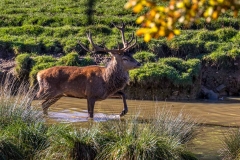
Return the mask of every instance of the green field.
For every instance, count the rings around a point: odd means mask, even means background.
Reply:
[[[16,59],[17,63],[16,72],[19,77],[30,77],[30,81],[34,83],[36,73],[40,70],[55,65],[79,65],[79,66],[91,64],[90,55],[83,50],[78,43],[79,40],[88,47],[90,47],[86,37],[86,32],[91,31],[93,36],[94,41],[98,44],[103,44],[110,48],[116,47],[118,43],[121,43],[121,37],[119,31],[111,24],[125,22],[128,26],[126,33],[127,37],[138,28],[135,22],[137,16],[130,11],[123,8],[126,1],[114,0],[110,2],[106,0],[96,0],[92,1],[84,0],[79,1],[73,0],[56,0],[52,1],[46,0],[22,0],[18,1],[12,0],[2,0],[0,4],[0,57],[15,57],[22,54],[30,56],[28,58],[20,57]],[[186,28],[179,24],[182,31],[181,35],[169,41],[164,38],[153,40],[146,44],[141,37],[138,40],[137,52],[136,57],[141,57],[141,60],[144,65],[142,69],[131,72],[131,82],[135,83],[144,82],[143,78],[151,80],[155,77],[159,77],[155,80],[167,79],[175,85],[191,85],[195,82],[193,80],[199,73],[199,69],[202,65],[209,64],[219,66],[222,68],[229,68],[234,67],[234,63],[240,54],[240,34],[239,30],[240,24],[240,17],[234,18],[227,12],[217,20],[207,24],[202,18],[198,23]],[[87,60],[83,59],[83,63],[75,58],[66,58],[68,62],[60,59],[56,59],[56,55],[66,56],[69,54],[77,56],[87,56]],[[164,67],[153,67],[162,65],[164,61],[172,61],[172,63],[164,63]],[[179,63],[178,67],[173,63],[177,61],[187,61]],[[42,60],[37,56],[48,56]],[[159,58],[168,58],[165,60],[159,60]],[[170,74],[176,73],[175,78]]]

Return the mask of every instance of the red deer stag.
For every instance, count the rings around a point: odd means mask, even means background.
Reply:
[[[129,50],[136,45],[137,39],[132,43],[134,36],[133,34],[130,41],[126,41],[124,34],[125,24],[123,23],[121,27],[114,25],[116,27],[121,31],[122,40],[123,44],[123,48],[113,49],[102,48],[96,45],[93,41],[90,33],[87,34],[87,37],[90,43],[93,47],[93,51],[90,51],[84,47],[81,43],[79,43],[85,50],[94,53],[99,52],[108,52],[112,56],[110,61],[106,67],[94,65],[90,66],[83,67],[71,66],[57,66],[47,69],[41,71],[37,74],[37,78],[40,88],[37,94],[37,98],[45,100],[40,104],[42,105],[43,113],[47,115],[48,108],[63,96],[75,97],[80,98],[87,98],[88,116],[93,119],[95,101],[103,100],[114,94],[118,94],[122,96],[124,108],[120,115],[121,116],[125,115],[128,111],[128,108],[126,102],[125,94],[121,91],[129,81],[129,75],[128,71],[140,67],[140,63],[135,60],[132,56],[132,54]]]

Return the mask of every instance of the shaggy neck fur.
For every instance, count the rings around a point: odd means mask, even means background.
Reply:
[[[108,94],[110,95],[115,93],[117,91],[123,89],[128,82],[129,80],[129,76],[128,71],[127,71],[123,68],[122,64],[120,64],[114,59],[116,58],[112,58],[112,59],[109,63],[106,69],[106,71],[104,77],[106,83],[107,93]]]

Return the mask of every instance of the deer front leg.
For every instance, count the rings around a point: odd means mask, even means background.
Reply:
[[[94,109],[95,101],[97,101],[93,98],[87,98],[88,110],[88,116],[89,118],[93,118],[94,113]]]
[[[121,112],[120,116],[124,116],[128,111],[128,107],[126,101],[126,96],[124,92],[123,91],[119,91],[115,94],[117,94],[121,95],[123,101],[124,107],[123,111]]]

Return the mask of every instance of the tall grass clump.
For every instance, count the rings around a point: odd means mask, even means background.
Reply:
[[[12,142],[10,138],[5,135],[7,134],[4,134],[1,130],[0,132],[0,158],[1,160],[16,159],[20,159],[24,156],[23,155],[18,147]]]
[[[188,142],[192,138],[196,125],[196,121],[182,113],[175,115],[174,116],[170,110],[161,110],[164,112],[157,112],[157,114],[148,119],[143,120],[137,115],[121,121],[110,121],[101,124],[102,140],[98,143],[102,146],[101,152],[97,155],[97,159],[116,159],[120,160],[129,159],[140,159],[144,160],[157,159],[159,160],[164,159],[196,159],[194,155],[185,148],[184,143]],[[190,120],[189,123],[186,121]]]
[[[37,108],[32,106],[32,101],[36,94],[33,88],[29,89],[29,84],[27,83],[17,81],[17,79],[10,76],[11,75],[6,75],[3,79],[0,85],[0,159],[30,159],[41,150],[48,146],[47,126],[45,126],[43,117],[39,111],[37,111]]]
[[[16,149],[12,150],[16,152],[16,151],[20,150],[21,159],[35,159],[32,157],[34,157],[40,153],[38,152],[40,152],[49,146],[48,126],[43,123],[39,122],[25,123],[27,122],[22,121],[18,121],[10,124],[6,127],[4,129],[2,132],[8,137],[15,146]]]
[[[7,75],[5,79],[6,80],[3,80],[1,85],[0,88],[0,128],[8,125],[15,122],[20,121],[18,120],[28,123],[36,122],[40,122],[43,120],[40,115],[39,112],[32,108],[31,104],[33,99],[35,95],[35,93],[34,89],[29,89],[29,87],[28,83],[20,83],[14,78]]]
[[[49,128],[49,135],[51,135],[49,141],[51,145],[47,148],[46,149],[41,151],[36,157],[36,158],[41,159],[76,159],[93,160],[96,156],[100,150],[98,141],[102,136],[99,129],[98,124],[91,125],[91,127],[87,128],[74,127],[70,125],[64,124],[59,124],[61,125],[56,125]]]
[[[158,160],[167,159],[171,159],[196,160],[195,156],[188,149],[185,144],[196,134],[195,130],[198,126],[196,119],[194,119],[189,115],[182,112],[178,113],[174,113],[167,109],[163,109],[156,112],[156,114],[151,116],[147,119],[142,119],[139,114],[122,119],[109,120],[104,122],[98,123],[89,122],[88,127],[79,128],[64,124],[56,125],[48,129],[49,141],[47,147],[36,154],[34,158],[39,159],[84,159],[88,160],[99,159],[114,159],[118,160],[131,159],[147,160],[154,159]]]
[[[153,121],[152,122],[152,126],[153,124],[155,130],[161,135],[161,134],[175,137],[178,142],[179,143],[183,144],[191,140],[196,134],[196,127],[198,127],[198,120],[197,118],[193,118],[189,113],[184,112],[184,110],[178,111],[180,112],[174,112],[170,110],[172,109],[161,108],[163,109],[157,108],[154,115],[152,117]]]
[[[222,140],[222,149],[220,150],[224,160],[239,160],[240,158],[240,129],[231,129],[224,137]]]

